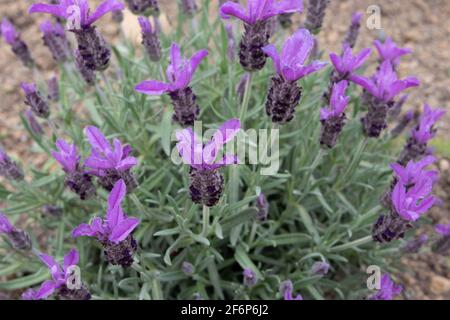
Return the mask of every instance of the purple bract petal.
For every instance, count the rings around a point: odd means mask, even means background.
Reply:
[[[113,242],[117,243],[124,240],[137,226],[140,222],[141,221],[137,218],[127,218],[113,228],[111,233],[108,239]]]
[[[11,45],[14,44],[19,37],[19,33],[17,33],[15,29],[13,24],[6,18],[2,18],[1,29],[1,34],[2,34],[5,41],[6,42]]]
[[[5,215],[0,212],[0,233],[9,233],[14,230],[14,228]]]

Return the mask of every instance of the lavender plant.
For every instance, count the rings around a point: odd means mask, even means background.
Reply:
[[[78,48],[57,67],[59,83],[50,90],[39,78],[23,86],[28,107],[22,123],[35,143],[33,149],[45,155],[46,163],[38,168],[16,162],[0,149],[0,196],[1,202],[0,231],[5,241],[0,242],[0,290],[23,293],[23,299],[282,299],[286,300],[321,299],[394,299],[402,290],[394,279],[400,250],[415,236],[413,231],[436,201],[431,191],[438,178],[437,172],[425,169],[436,160],[426,152],[428,141],[434,136],[442,110],[426,108],[402,152],[395,136],[387,130],[389,112],[398,112],[402,99],[395,99],[400,92],[418,85],[417,78],[400,80],[395,67],[402,52],[391,42],[384,43],[383,60],[375,76],[362,76],[370,48],[354,56],[352,51],[361,15],[353,15],[342,55],[331,54],[331,63],[308,60],[316,39],[306,28],[293,32],[280,29],[271,37],[274,16],[302,12],[302,0],[249,0],[246,7],[233,1],[224,2],[216,16],[210,0],[196,1],[196,15],[179,10],[177,25],[164,31],[141,16],[134,18],[141,23],[143,41],[140,50],[126,37],[107,44],[93,23],[105,14],[125,8],[118,0],[106,0],[94,11],[89,11],[87,0],[63,0],[56,4],[32,4],[30,13],[46,12],[70,21],[69,7],[81,13],[78,27],[69,22],[68,38],[75,36]],[[310,30],[317,32],[325,16],[327,1],[310,1],[308,17]],[[144,17],[161,10],[155,1],[125,1],[133,12]],[[377,264],[383,272],[377,291],[368,290],[366,267]],[[428,241],[437,252],[448,251],[448,227],[440,226],[437,240]],[[239,62],[232,59],[236,31],[243,34],[239,48]],[[75,266],[80,269],[81,287],[71,287]],[[426,242],[423,237],[401,252],[415,251]],[[7,39],[19,41],[8,25],[2,32]],[[231,15],[241,19],[244,26],[227,20]],[[273,60],[273,67],[265,62],[268,56]],[[275,170],[262,174],[272,164]],[[256,149],[258,162],[250,152]],[[262,135],[268,128],[270,139]],[[366,100],[359,86],[366,89]],[[51,252],[55,258],[40,253]],[[271,138],[278,132],[279,141]]]

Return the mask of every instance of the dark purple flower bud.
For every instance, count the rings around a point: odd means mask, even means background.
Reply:
[[[245,91],[246,86],[248,81],[249,81],[250,73],[246,72],[245,72],[236,86],[236,93],[239,99],[239,101],[242,101]]]
[[[14,26],[7,18],[3,18],[1,25],[1,33],[5,41],[10,45],[12,50],[17,57],[22,61],[25,66],[30,67],[34,66],[34,61],[32,57],[26,44],[20,38],[20,34],[15,30]]]
[[[282,14],[277,16],[278,21],[282,28],[287,29],[291,27],[293,22],[292,23],[292,19],[291,19],[293,14],[292,13],[288,13],[286,14]]]
[[[66,37],[64,29],[59,23],[52,24],[52,21],[47,20],[40,25],[41,32],[43,33],[43,39],[44,43],[50,51],[52,55],[54,60],[59,63],[64,62],[70,59],[72,55],[70,45]]]
[[[229,1],[222,5],[220,9],[220,13],[223,19],[228,19],[232,16],[236,17],[244,22],[245,31],[240,43],[240,49],[239,56],[241,65],[245,70],[250,72],[260,70],[263,68],[266,62],[266,55],[261,49],[268,44],[272,29],[273,23],[271,18],[281,14],[302,12],[303,8],[301,0],[286,0],[275,2],[274,1],[268,2],[264,0],[256,0],[247,2],[247,8],[243,7],[239,4]]]
[[[120,265],[124,267],[128,267],[132,265],[133,261],[133,255],[137,250],[138,246],[136,241],[131,234],[141,221],[137,218],[125,216],[121,204],[126,195],[127,191],[124,180],[119,180],[114,186],[108,197],[108,205],[105,220],[99,217],[95,217],[90,224],[81,224],[72,231],[72,236],[75,238],[82,236],[96,237],[99,242],[103,245],[105,257],[108,262],[114,265]]]
[[[0,175],[10,180],[15,180],[19,181],[24,179],[24,174],[22,170],[18,165],[16,162],[15,162],[6,154],[4,150],[0,147]]]
[[[27,250],[31,249],[32,245],[30,237],[25,231],[16,228],[12,225],[4,214],[0,211],[0,234],[4,233],[7,235],[12,247],[18,250]]]
[[[292,300],[303,300],[302,296],[299,293],[294,299],[293,294],[293,284],[291,280],[287,280],[280,283],[280,292],[285,300],[289,301]]]
[[[384,215],[380,215],[374,225],[372,232],[372,237],[374,241],[382,243],[387,243],[404,237],[405,232],[414,227],[410,223],[399,216],[394,212]]]
[[[402,110],[403,106],[406,102],[409,96],[410,95],[406,94],[404,95],[398,99],[390,110],[388,116],[389,116],[389,120],[395,120],[400,114]]]
[[[257,210],[256,217],[258,221],[264,221],[267,219],[269,211],[269,204],[264,194],[261,192],[256,201],[256,206]]]
[[[407,163],[411,160],[418,160],[426,154],[427,150],[427,145],[430,140],[435,136],[436,132],[435,123],[445,114],[445,110],[440,108],[432,109],[429,105],[425,104],[424,111],[421,116],[417,127],[413,129],[412,133],[397,162],[403,165]]]
[[[152,28],[149,20],[145,17],[138,17],[138,20],[141,27],[142,39],[142,44],[146,50],[147,53],[152,61],[157,62],[161,60],[161,46],[158,34],[156,28]]]
[[[308,0],[307,15],[305,23],[305,27],[309,30],[314,34],[319,33],[322,26],[328,4],[330,3],[330,0]]]
[[[23,112],[23,115],[27,122],[31,130],[32,130],[34,134],[38,136],[43,134],[44,132],[43,128],[42,127],[39,123],[38,121],[31,110],[27,110]]]
[[[381,286],[379,290],[374,294],[367,298],[369,300],[393,300],[393,298],[401,293],[403,289],[401,285],[396,285],[391,279],[389,275],[390,274],[383,274],[382,278],[381,279]]]
[[[407,242],[401,249],[402,252],[407,253],[418,253],[423,246],[428,240],[428,235],[424,234],[422,234],[416,237],[415,237]]]
[[[227,35],[228,43],[227,54],[228,58],[231,62],[235,60],[236,52],[236,47],[232,24],[226,24],[225,27]]]
[[[115,23],[120,24],[121,24],[124,18],[123,11],[114,11],[112,14],[112,19]]]
[[[181,0],[181,5],[183,13],[188,17],[192,18],[194,16],[198,9],[197,5],[195,0]]]
[[[198,293],[198,292],[194,294],[194,300],[203,300],[203,299],[200,293]]]
[[[106,190],[111,191],[115,185],[119,180],[124,181],[127,187],[129,193],[137,187],[137,183],[130,169],[137,164],[137,158],[130,156],[132,150],[131,146],[122,144],[118,139],[113,139],[113,145],[111,145],[101,131],[97,128],[93,126],[87,126],[84,131],[92,147],[91,155],[85,160],[85,165],[93,170],[90,171],[98,177],[99,182]]]
[[[387,128],[387,114],[393,103],[387,103],[373,96],[370,96],[371,99],[369,101],[367,114],[361,120],[363,126],[363,130],[364,134],[368,137],[374,138],[378,138],[381,134],[384,129]]]
[[[414,112],[412,111],[408,111],[408,112],[404,114],[398,122],[396,126],[396,127],[391,130],[391,137],[394,138],[398,137],[405,129],[410,123],[414,118]]]
[[[363,14],[359,12],[355,12],[352,16],[351,24],[347,32],[343,43],[345,48],[347,46],[353,49],[355,45],[358,37],[361,25],[361,21],[363,17]]]
[[[318,261],[314,263],[311,268],[311,273],[314,275],[319,275],[323,276],[327,274],[329,270],[330,266],[327,262],[319,261]]]
[[[95,72],[95,71],[90,69],[86,67],[85,63],[78,50],[76,50],[75,53],[75,64],[78,71],[81,76],[86,83],[87,84],[91,86],[95,84],[96,77]]]
[[[73,300],[77,301],[78,300],[82,301],[91,299],[91,295],[86,285],[81,283],[81,287],[78,289],[69,289],[66,285],[62,285],[59,289],[57,293],[58,299],[61,300]]]
[[[47,96],[48,100],[53,101],[58,101],[60,96],[59,95],[59,85],[58,80],[56,76],[52,76],[47,82]]]
[[[77,40],[78,46],[78,51],[84,62],[85,66],[89,69],[96,71],[102,71],[106,70],[109,65],[111,53],[104,40],[100,33],[96,30],[95,26],[91,26],[80,30],[76,29],[72,30],[74,33]]]
[[[195,270],[194,266],[190,263],[186,261],[183,261],[182,266],[181,268],[183,272],[187,275],[191,275],[193,274]]]
[[[36,116],[42,118],[48,118],[50,114],[50,110],[49,106],[47,102],[41,95],[38,91],[36,85],[33,83],[28,83],[22,82],[21,87],[25,94],[25,102]]]
[[[351,97],[346,96],[345,93],[348,85],[347,81],[342,81],[335,84],[333,88],[331,97],[330,102],[330,108],[325,108],[321,109],[320,115],[320,119],[322,126],[320,141],[320,144],[329,148],[333,148],[334,147],[346,121],[345,109]]]
[[[44,205],[42,208],[42,212],[49,217],[58,218],[62,217],[63,213],[63,209],[61,207],[54,205]]]
[[[302,88],[293,81],[286,81],[281,75],[274,75],[271,79],[266,105],[266,114],[271,118],[272,122],[284,124],[291,121],[294,117],[295,109],[301,98]]]
[[[208,54],[208,50],[201,50],[194,54],[190,59],[186,59],[181,56],[181,50],[177,43],[173,43],[170,50],[171,61],[166,71],[169,83],[165,83],[153,80],[140,82],[134,89],[139,92],[150,95],[160,95],[166,92],[171,97],[174,108],[174,114],[173,119],[183,126],[192,126],[194,122],[197,118],[199,113],[199,108],[196,102],[196,97],[189,85],[194,74],[199,64]]]
[[[160,9],[157,0],[125,0],[130,11],[137,15],[148,16],[152,15],[154,16],[158,16],[160,12]]]
[[[248,287],[252,287],[256,284],[258,280],[254,271],[250,268],[244,268],[243,273],[243,281],[245,286]]]
[[[179,130],[176,136],[178,141],[177,148],[184,163],[190,165],[189,182],[189,188],[192,201],[210,207],[214,206],[219,200],[222,194],[224,185],[224,180],[222,175],[218,169],[224,166],[237,163],[238,159],[235,155],[227,154],[220,160],[216,161],[216,158],[223,145],[234,139],[240,129],[240,121],[237,119],[231,119],[226,122],[218,129],[209,142],[205,145],[200,141],[191,128]]]
[[[437,233],[442,237],[436,241],[433,245],[432,248],[433,252],[443,255],[448,254],[450,251],[450,224],[437,224],[435,228],[436,233]]]
[[[65,185],[71,189],[75,193],[83,200],[93,197],[96,193],[96,189],[93,183],[90,175],[83,170],[83,166],[80,162],[80,155],[78,155],[76,147],[74,144],[70,145],[61,139],[57,139],[56,146],[59,152],[53,151],[51,153],[55,160],[59,162],[66,174],[65,179]]]

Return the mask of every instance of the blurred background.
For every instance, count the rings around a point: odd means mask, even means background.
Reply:
[[[365,12],[370,5],[378,5],[381,10],[381,30],[369,30],[363,22],[356,50],[370,46],[374,39],[389,36],[400,46],[413,49],[414,53],[403,58],[398,70],[402,78],[408,75],[413,75],[421,79],[421,87],[410,91],[411,95],[406,104],[407,109],[420,110],[424,103],[447,109],[447,113],[440,123],[439,132],[433,143],[439,159],[438,165],[441,172],[440,185],[435,192],[442,201],[441,205],[432,209],[430,217],[436,223],[450,223],[450,121],[450,24],[448,20],[450,16],[450,0],[331,0],[322,32],[318,36],[320,49],[324,51],[323,59],[328,59],[328,52],[339,51],[341,42],[350,22],[351,15],[355,11]],[[34,152],[32,142],[23,128],[19,115],[25,108],[19,82],[33,79],[33,72],[22,65],[5,42],[0,41],[0,143],[12,157],[21,158],[24,166],[41,166],[46,160],[46,154]],[[413,296],[405,298],[424,299],[450,299],[450,259],[426,252],[419,255],[407,255],[402,258],[404,272],[398,275],[409,288]],[[45,19],[44,15],[29,16],[26,12],[33,0],[0,0],[0,17],[9,17],[21,32],[22,38],[28,45],[42,75],[48,79],[54,74],[55,66],[48,49],[43,46],[38,24]],[[111,16],[101,20],[98,24],[108,42],[114,43],[124,36],[136,44],[140,42],[140,32],[136,17],[126,10],[121,24],[114,23]],[[159,0],[161,11],[160,19],[163,30],[168,31],[175,27],[178,7],[177,0]],[[304,15],[293,17],[292,31],[301,26]],[[211,10],[217,11],[219,0],[211,0]],[[88,0],[93,4],[100,2],[99,0]],[[375,51],[371,59],[376,59]]]

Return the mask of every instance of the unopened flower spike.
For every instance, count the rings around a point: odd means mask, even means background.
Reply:
[[[419,120],[419,124],[413,129],[411,134],[407,141],[407,142],[397,162],[401,164],[405,164],[411,160],[417,160],[424,156],[427,153],[428,143],[435,135],[437,130],[435,127],[436,122],[444,116],[446,110],[438,108],[432,109],[429,105],[425,104],[424,106],[424,110]]]
[[[38,12],[43,13],[48,13],[60,18],[67,20],[70,30],[74,33],[77,40],[79,54],[83,59],[87,68],[92,70],[103,71],[108,67],[111,53],[104,40],[93,24],[107,13],[124,9],[124,5],[117,0],[105,0],[98,6],[96,10],[91,11],[87,0],[62,0],[56,5],[41,3],[31,5],[29,9],[29,14]],[[74,15],[74,11],[79,13]]]
[[[75,249],[71,249],[64,257],[63,263],[62,265],[56,262],[54,258],[45,254],[39,254],[40,260],[47,266],[50,271],[52,279],[43,282],[39,289],[36,290],[32,289],[27,290],[22,296],[22,300],[41,300],[47,298],[55,293],[59,300],[89,300],[91,295],[87,287],[83,284],[73,282],[79,280],[75,278],[75,274],[79,260],[79,252]]]
[[[379,54],[381,62],[390,61],[390,62],[394,68],[398,65],[402,56],[413,53],[411,49],[403,48],[398,47],[393,41],[389,36],[383,43],[379,40],[374,40],[374,44]]]
[[[42,96],[40,92],[39,92],[35,83],[28,83],[22,82],[21,87],[25,95],[25,103],[29,106],[31,110],[37,117],[44,118],[48,118],[50,114],[50,109],[47,101]]]
[[[79,196],[81,200],[89,199],[96,194],[96,189],[89,174],[85,171],[83,166],[80,161],[81,157],[78,153],[75,144],[70,144],[59,138],[56,142],[57,151],[52,151],[51,153],[54,158],[62,167],[65,173],[65,184],[68,188]]]
[[[2,176],[6,178],[6,179],[19,181],[24,179],[24,175],[23,171],[19,165],[8,156],[4,150],[0,147],[0,176]]]
[[[309,30],[314,34],[319,33],[322,27],[323,22],[328,4],[330,3],[330,0],[308,0],[307,15],[305,23],[305,27]]]
[[[1,33],[6,43],[10,45],[13,52],[22,62],[25,66],[30,67],[34,66],[34,61],[27,46],[25,42],[21,40],[20,35],[16,30],[14,26],[7,18],[3,18],[1,24]]]
[[[137,15],[146,16],[158,16],[160,12],[159,3],[158,5],[158,0],[124,0],[127,4],[127,6],[131,12]]]
[[[8,238],[11,244],[11,246],[17,250],[31,250],[32,244],[29,234],[24,231],[13,226],[5,215],[0,211],[0,234],[5,234]]]
[[[299,294],[297,294],[294,298],[293,293],[293,284],[291,280],[285,280],[287,281],[283,281],[280,285],[280,292],[282,295],[284,300],[303,300],[303,297]]]
[[[405,245],[401,248],[401,252],[406,253],[418,253],[423,246],[427,243],[429,239],[428,235],[425,233],[413,238],[405,243]]]
[[[99,217],[94,217],[90,224],[81,224],[72,231],[72,236],[75,238],[83,236],[95,237],[102,244],[106,260],[113,265],[120,265],[123,267],[130,267],[134,260],[133,256],[138,247],[137,242],[131,234],[141,221],[137,218],[129,217],[124,214],[121,204],[127,193],[125,182],[120,179],[114,186],[109,195],[105,220]]]
[[[152,26],[148,18],[140,16],[138,19],[141,28],[142,38],[142,44],[146,50],[146,51],[151,61],[157,62],[161,60],[161,46],[158,33],[156,27],[152,27]]]
[[[75,56],[75,65],[78,72],[81,76],[86,84],[92,87],[95,83],[96,78],[95,71],[87,67],[84,60],[83,59],[78,50],[75,50],[74,54]]]
[[[354,74],[350,76],[350,80],[364,88],[369,93],[368,106],[368,113],[362,120],[364,134],[369,137],[376,138],[380,136],[382,131],[387,127],[387,117],[388,111],[394,106],[394,98],[401,92],[412,87],[418,86],[420,81],[413,77],[408,77],[403,80],[399,80],[390,61],[388,60],[382,63],[377,73],[371,79]]]
[[[225,122],[216,132],[208,143],[204,145],[191,128],[179,130],[176,135],[178,141],[177,148],[184,163],[190,165],[189,182],[189,186],[190,196],[193,202],[211,207],[217,204],[223,192],[224,183],[224,179],[219,169],[224,166],[238,163],[237,155],[225,154],[222,159],[217,160],[217,155],[225,144],[234,139],[240,129],[240,121],[237,119],[232,119]]]
[[[295,109],[301,98],[302,89],[297,83],[298,80],[325,67],[328,63],[319,61],[314,61],[307,65],[306,62],[313,47],[314,41],[313,37],[307,29],[301,29],[285,41],[280,55],[274,45],[268,45],[262,48],[263,52],[269,56],[273,61],[277,75],[272,77],[267,98],[266,107],[266,113],[274,123],[286,123],[292,120],[295,113]]]
[[[228,22],[225,26],[225,31],[226,29],[228,43],[226,44],[228,45],[227,50],[227,56],[230,62],[232,62],[235,60],[236,52],[236,43],[233,30],[233,25],[229,23]]]
[[[320,141],[320,144],[329,148],[333,148],[336,144],[338,138],[345,124],[346,118],[345,109],[349,102],[350,97],[346,96],[345,92],[348,86],[348,82],[344,80],[337,83],[333,86],[333,88],[329,106],[320,110],[320,119],[322,126]]]
[[[190,83],[195,72],[199,64],[208,54],[208,50],[201,50],[196,53],[189,59],[181,57],[181,50],[177,43],[173,43],[170,50],[170,64],[167,68],[166,73],[170,83],[166,83],[154,80],[144,81],[138,84],[134,89],[138,92],[150,95],[160,95],[166,93],[170,96],[174,107],[174,112],[173,119],[183,126],[192,126],[199,115],[200,110],[197,104],[195,95],[190,87]]]
[[[57,101],[59,101],[60,94],[59,93],[59,86],[58,79],[56,76],[52,76],[47,82],[47,96],[48,100],[56,102]]]
[[[329,263],[328,263],[324,261],[317,261],[312,266],[310,271],[312,273],[310,274],[324,276],[329,273],[328,272],[330,267]]]
[[[26,120],[28,124],[28,125],[35,135],[39,136],[45,133],[42,127],[36,118],[31,110],[27,110],[22,113],[23,116]]]
[[[65,34],[65,31],[62,25],[57,22],[53,24],[50,20],[45,20],[40,26],[41,31],[43,34],[43,39],[44,43],[48,48],[52,55],[54,60],[58,63],[62,63],[72,58],[72,52],[70,46]]]
[[[363,13],[357,12],[356,12],[352,14],[351,24],[346,34],[345,38],[343,42],[343,47],[347,47],[354,48],[355,45],[358,37],[361,25],[361,21],[363,17]]]
[[[196,3],[196,0],[181,0],[181,7],[184,14],[188,17],[192,18],[198,10],[198,7]]]
[[[98,177],[99,184],[110,192],[119,180],[123,180],[127,187],[128,192],[132,192],[137,186],[136,180],[131,170],[137,163],[137,158],[130,156],[133,150],[129,144],[124,145],[117,138],[113,139],[112,146],[107,140],[101,131],[97,128],[93,126],[89,126],[84,129],[85,135],[92,147],[90,156],[85,161],[85,166],[91,169],[90,172]]]
[[[246,9],[241,4],[230,1],[223,4],[220,8],[220,13],[223,19],[229,19],[231,15],[244,22],[245,32],[241,39],[239,47],[239,57],[241,66],[246,70],[250,72],[260,70],[263,68],[266,62],[266,56],[262,48],[267,45],[271,34],[270,18],[274,17],[281,14],[294,13],[301,13],[303,9],[302,0],[284,0],[280,1],[268,0],[248,0]]]
[[[376,293],[372,295],[367,298],[369,300],[392,300],[401,293],[403,289],[401,285],[396,285],[392,280],[389,274],[383,274],[381,280],[381,286],[380,288]]]
[[[245,286],[251,288],[249,287],[253,287],[257,283],[258,279],[254,271],[250,268],[246,267],[243,271],[243,281]]]
[[[259,196],[257,197],[256,202],[257,213],[256,214],[256,219],[261,222],[267,220],[267,219],[269,212],[269,204],[265,195],[261,192]]]
[[[435,226],[435,232],[441,237],[433,244],[432,248],[433,252],[444,255],[449,253],[450,251],[450,224],[439,224]]]

